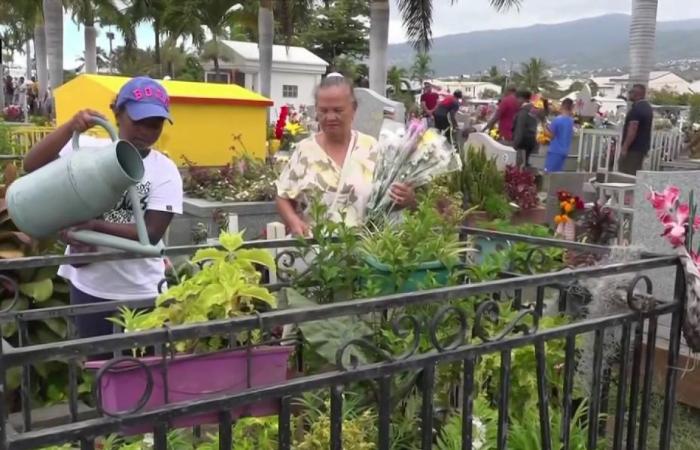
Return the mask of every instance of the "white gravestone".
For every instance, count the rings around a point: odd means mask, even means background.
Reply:
[[[394,101],[380,95],[375,92],[365,88],[356,88],[354,91],[358,103],[358,107],[352,127],[356,130],[374,137],[378,138],[380,132],[385,118],[401,123],[405,123],[405,107],[402,103]]]
[[[492,158],[496,157],[496,163],[499,170],[504,170],[507,165],[512,165],[516,164],[516,151],[511,147],[502,144],[496,141],[487,134],[485,133],[470,133],[467,141],[464,146],[467,150],[470,146],[478,149],[484,147],[487,157]]]

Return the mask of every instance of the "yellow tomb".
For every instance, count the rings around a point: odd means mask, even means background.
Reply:
[[[265,157],[266,149],[268,107],[272,105],[272,101],[239,85],[157,80],[169,91],[172,125],[166,122],[162,135],[154,147],[164,152],[179,165],[184,165],[184,158],[200,166],[216,166],[228,164],[234,155],[245,153],[260,158]],[[56,89],[56,121],[59,126],[69,120],[77,111],[88,108],[101,112],[114,123],[114,116],[108,107],[114,101],[119,90],[130,78],[124,77],[83,74]]]

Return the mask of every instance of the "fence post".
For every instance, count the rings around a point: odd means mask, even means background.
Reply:
[[[266,239],[271,240],[284,239],[286,234],[286,229],[285,225],[280,222],[271,222],[266,225]],[[269,274],[269,283],[277,283],[278,281],[277,274],[276,270]],[[275,248],[269,250],[275,260],[278,254],[279,249]]]

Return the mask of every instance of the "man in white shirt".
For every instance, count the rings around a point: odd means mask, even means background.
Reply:
[[[170,121],[169,98],[164,88],[154,80],[147,77],[138,77],[132,79],[123,86],[111,108],[114,112],[119,129],[119,138],[131,142],[139,151],[143,159],[145,171],[143,179],[137,186],[148,233],[151,243],[156,244],[162,239],[174,215],[182,213],[182,180],[175,163],[151,146],[160,138],[165,120]],[[113,300],[139,300],[157,297],[158,292],[157,285],[164,277],[165,266],[162,258],[145,258],[132,260],[100,262],[79,266],[61,266],[58,273],[71,283],[71,304],[82,304]],[[68,122],[60,127],[34,146],[24,159],[24,167],[27,172],[32,172],[60,157],[66,157],[72,152],[71,139],[74,132],[82,133],[93,126],[92,117],[101,115],[95,111],[85,110],[79,112]],[[138,236],[128,195],[124,193],[122,198],[115,207],[98,218],[76,226],[72,229],[85,229],[137,240]],[[105,319],[112,314],[92,314],[75,317],[80,338],[109,334],[112,330],[112,324]],[[69,246],[66,252],[75,253],[97,250],[82,243],[70,240],[67,233],[62,233]],[[81,135],[79,147],[95,147],[110,145],[110,141]]]

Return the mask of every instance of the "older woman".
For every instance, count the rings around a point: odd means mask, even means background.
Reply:
[[[316,89],[315,103],[320,132],[300,142],[277,182],[277,208],[289,231],[294,235],[307,236],[309,232],[308,206],[311,198],[318,196],[327,207],[330,220],[340,220],[341,216],[349,226],[363,225],[368,200],[372,189],[373,174],[377,155],[377,141],[373,138],[351,128],[357,107],[352,84],[338,73],[326,77]],[[391,189],[391,198],[400,208],[415,204],[415,193],[409,185],[397,183]]]

